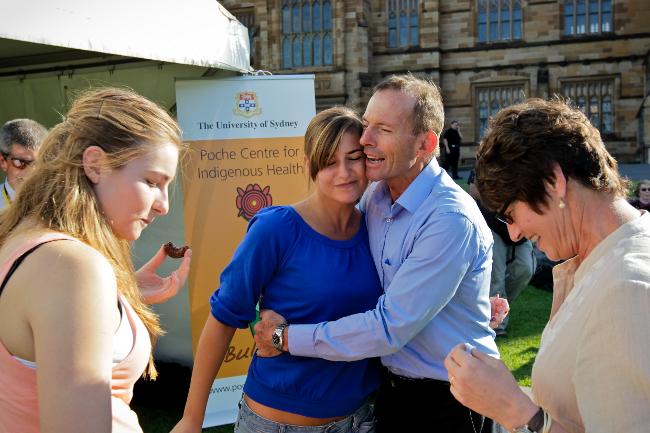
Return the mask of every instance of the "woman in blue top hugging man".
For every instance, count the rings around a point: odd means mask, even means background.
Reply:
[[[245,328],[255,319],[257,302],[261,299],[261,307],[275,310],[292,323],[311,323],[336,320],[342,317],[373,309],[382,291],[369,248],[364,218],[355,206],[367,186],[363,148],[359,142],[363,127],[356,113],[348,108],[336,107],[321,112],[312,119],[306,131],[304,151],[314,190],[306,199],[296,204],[263,209],[251,220],[247,233],[221,277],[220,288],[211,296],[211,311],[199,341],[188,398],[183,417],[172,433],[200,432],[210,389],[236,328]],[[272,358],[253,357],[244,388],[244,394],[235,428],[236,433],[268,432],[273,431],[323,433],[369,432],[373,430],[373,418],[367,399],[378,386],[380,367],[377,358],[348,362],[336,362],[315,358],[297,357],[284,353]]]

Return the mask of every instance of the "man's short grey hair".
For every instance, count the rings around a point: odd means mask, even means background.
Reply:
[[[444,111],[442,99],[439,87],[432,80],[417,77],[410,73],[407,74],[395,75],[389,77],[375,86],[374,93],[384,90],[397,90],[415,98],[415,103],[412,117],[413,133],[418,134],[423,132],[432,131],[439,136],[444,126]]]
[[[0,130],[0,152],[7,155],[11,150],[11,146],[15,144],[22,146],[30,150],[37,150],[48,132],[44,126],[34,120],[28,119],[15,119],[5,123]]]
[[[439,139],[444,125],[444,111],[442,99],[439,86],[431,80],[414,76],[411,72],[407,74],[395,75],[389,77],[375,86],[373,94],[383,90],[397,90],[416,99],[411,118],[414,135],[430,131],[436,134]],[[440,154],[439,145],[429,157],[427,161]]]

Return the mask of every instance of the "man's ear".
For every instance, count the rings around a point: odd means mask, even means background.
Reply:
[[[82,157],[82,162],[85,174],[92,183],[96,184],[100,181],[105,165],[106,154],[99,146],[90,146],[84,150]]]
[[[0,169],[6,173],[7,171],[7,161],[1,153],[0,155]]]
[[[428,132],[422,133],[422,137],[420,147],[418,151],[418,156],[421,156],[425,158],[434,152],[437,147],[439,143],[439,139],[436,133],[430,131],[426,131]]]

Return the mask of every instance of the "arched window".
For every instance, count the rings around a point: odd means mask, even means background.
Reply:
[[[612,32],[612,0],[564,0],[563,6],[564,8],[564,34],[570,36],[608,32]]]
[[[388,0],[386,3],[387,7],[388,41],[388,47],[393,48],[399,47],[404,48],[419,45],[419,0]]]
[[[407,15],[405,11],[401,11],[399,21],[399,35],[400,33],[399,43],[400,47],[408,46],[408,35],[409,37],[408,29],[408,20]]]
[[[283,39],[283,67],[286,68],[290,68],[294,65],[292,65],[291,49],[291,42],[289,38],[290,37],[284,36]]]
[[[521,3],[519,0],[513,2],[512,11],[512,40],[521,40],[522,38],[523,15]]]
[[[332,39],[330,34],[327,32],[324,36],[323,41],[323,53],[324,57],[323,62],[326,65],[331,65],[332,63]]]
[[[298,66],[302,66],[303,62],[302,61],[302,45],[300,37],[298,35],[294,35],[293,40],[293,65],[294,67]]]
[[[322,51],[322,35],[317,33],[314,37],[313,44],[313,49],[314,53],[321,53]],[[323,64],[321,55],[315,55],[313,56],[314,62],[314,66],[320,66]]]
[[[521,40],[523,36],[523,14],[521,0],[477,0],[477,31],[478,41],[483,43],[516,40]]]
[[[315,2],[313,6],[313,31],[315,32],[319,32],[322,30],[321,15],[320,13],[321,9],[319,2]]]
[[[419,28],[418,9],[411,9],[410,16],[410,44],[415,46],[419,45]]]
[[[331,30],[332,28],[332,15],[331,6],[330,2],[326,0],[326,1],[323,2],[323,29],[326,30]]]
[[[282,68],[292,68],[304,66],[312,66],[331,65],[333,61],[332,26],[332,6],[330,0],[284,0],[282,4]]]
[[[308,34],[303,37],[303,50],[304,66],[311,66],[312,64],[312,52],[311,54],[312,46],[312,40],[313,36],[310,34]]]
[[[487,14],[487,1],[479,1],[478,6],[478,20],[477,18],[478,26],[478,34],[479,42],[487,42],[487,29],[488,25]]]
[[[392,48],[397,47],[397,21],[395,13],[391,12],[389,15],[388,24],[388,46]]]
[[[303,19],[302,30],[304,32],[311,32],[312,25],[311,16],[311,6],[310,2],[306,1],[303,1],[302,8],[302,21]]]

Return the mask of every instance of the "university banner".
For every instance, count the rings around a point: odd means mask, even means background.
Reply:
[[[176,84],[178,120],[191,150],[183,169],[185,237],[193,252],[189,282],[191,327],[194,353],[202,329],[210,311],[209,297],[219,284],[219,277],[245,233],[249,221],[261,208],[272,205],[285,205],[304,199],[308,189],[308,178],[303,165],[303,139],[308,123],[315,114],[314,76],[262,76],[213,79],[177,80]],[[248,367],[255,349],[250,329],[236,332],[210,393],[204,427],[234,422]]]

